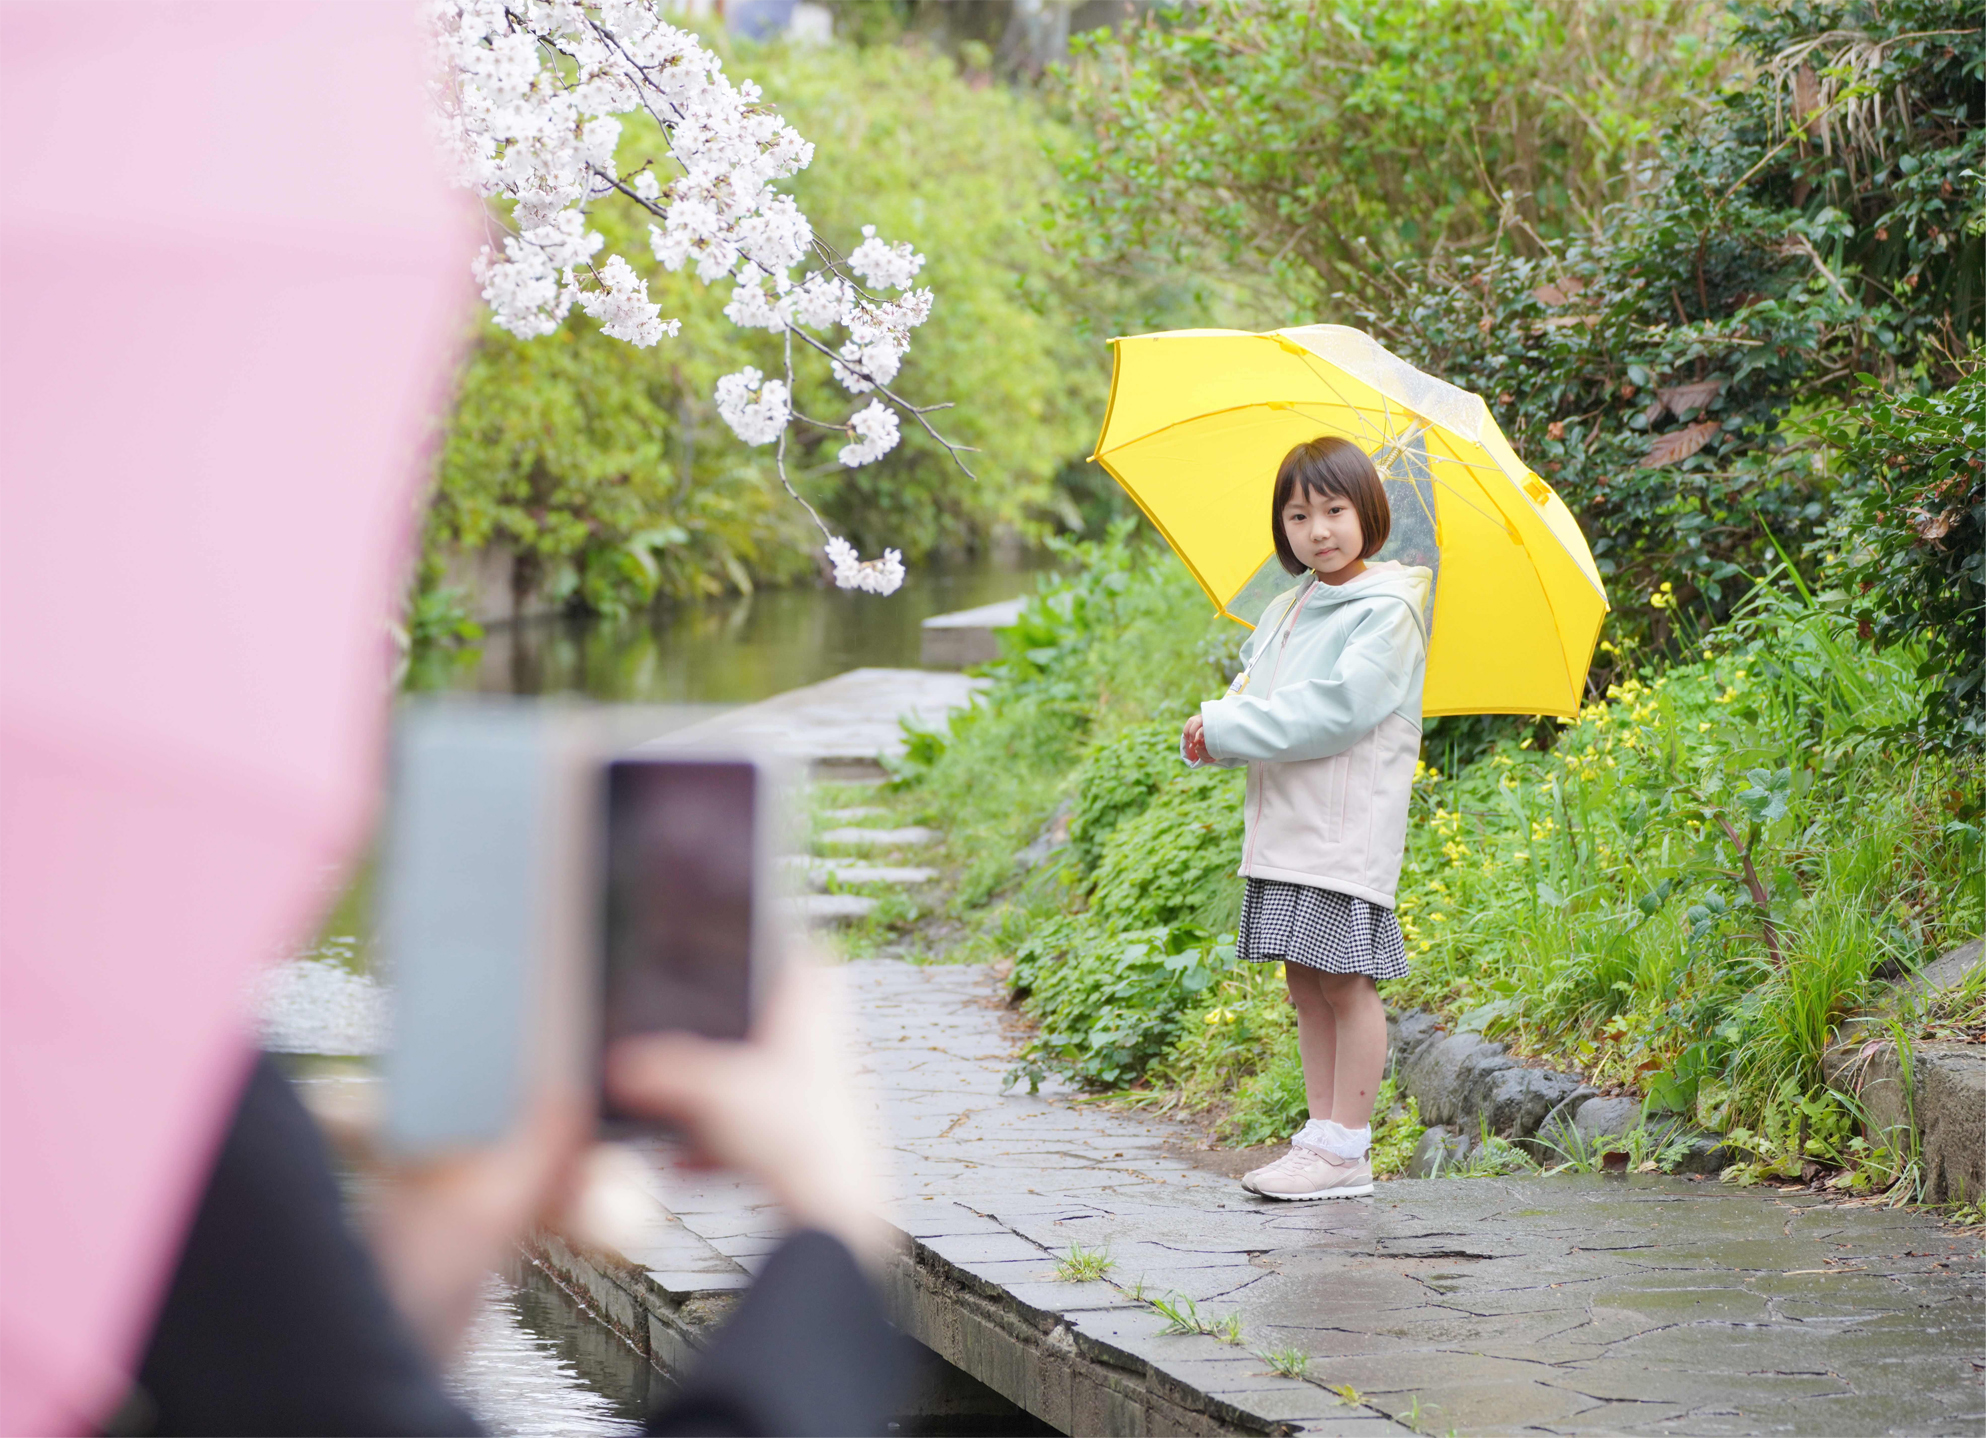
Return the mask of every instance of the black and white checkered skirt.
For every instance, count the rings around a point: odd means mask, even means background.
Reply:
[[[1403,937],[1395,913],[1349,894],[1290,882],[1247,878],[1237,937],[1237,958],[1247,961],[1287,961],[1337,974],[1367,974],[1376,980],[1403,978],[1410,971]]]

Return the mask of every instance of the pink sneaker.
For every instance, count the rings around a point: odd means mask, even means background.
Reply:
[[[1242,1180],[1243,1188],[1273,1200],[1298,1201],[1366,1196],[1373,1192],[1373,1177],[1368,1158],[1350,1161],[1294,1144],[1288,1153],[1265,1167],[1247,1173]]]

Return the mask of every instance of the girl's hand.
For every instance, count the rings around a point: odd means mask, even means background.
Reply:
[[[1197,713],[1187,719],[1183,733],[1183,742],[1185,754],[1189,761],[1197,764],[1211,762],[1211,756],[1206,746],[1204,736],[1204,722],[1202,716]]]

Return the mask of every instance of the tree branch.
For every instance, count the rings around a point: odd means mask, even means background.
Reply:
[[[1760,913],[1763,933],[1768,950],[1775,965],[1783,967],[1784,957],[1778,932],[1770,913],[1769,898],[1756,869],[1749,849],[1743,845],[1738,834],[1725,814],[1720,812],[1717,816],[1720,825],[1733,845],[1742,867],[1743,880],[1754,904]]]

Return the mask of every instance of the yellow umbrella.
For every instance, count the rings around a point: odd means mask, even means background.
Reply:
[[[1293,583],[1275,560],[1268,513],[1277,465],[1295,444],[1326,434],[1348,437],[1369,452],[1386,480],[1393,518],[1392,537],[1378,558],[1426,565],[1436,571],[1423,708],[1428,715],[1479,713],[1575,715],[1608,601],[1588,546],[1569,510],[1548,485],[1518,459],[1479,397],[1415,370],[1358,329],[1319,324],[1258,334],[1226,330],[1185,330],[1114,339],[1115,367],[1109,407],[1094,457],[1139,504],[1225,615],[1250,624],[1272,596]]]

